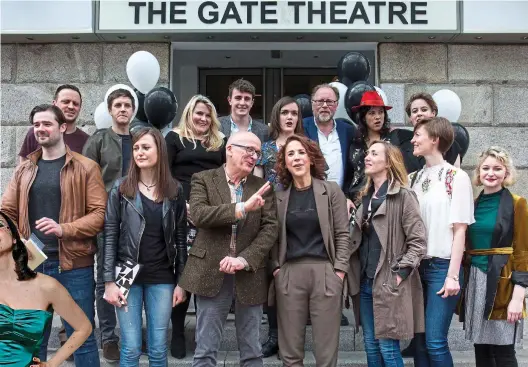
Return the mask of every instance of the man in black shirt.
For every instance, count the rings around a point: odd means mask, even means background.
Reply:
[[[95,161],[100,165],[103,179],[107,193],[111,189],[116,179],[123,177],[127,174],[132,154],[132,144],[129,132],[129,126],[133,116],[135,107],[133,95],[126,89],[117,89],[108,96],[108,109],[113,121],[112,127],[96,133],[90,137],[83,149],[83,155]],[[103,357],[110,362],[119,360],[118,338],[114,331],[116,326],[116,319],[114,306],[105,301],[103,297],[105,289],[102,279],[102,257],[102,232],[98,237],[97,273],[96,290],[96,301],[103,348]]]

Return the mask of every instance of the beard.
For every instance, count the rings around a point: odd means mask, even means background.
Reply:
[[[39,145],[46,148],[53,147],[57,145],[60,142],[61,138],[60,136],[56,137],[54,137],[50,135],[51,136],[48,136],[46,140],[42,141],[39,137],[37,137],[37,141]]]
[[[323,114],[316,115],[316,120],[319,122],[325,123],[330,122],[333,118],[333,116],[334,115],[325,113]]]

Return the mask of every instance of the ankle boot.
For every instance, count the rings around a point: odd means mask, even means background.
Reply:
[[[262,353],[264,358],[266,358],[274,355],[278,353],[279,348],[278,341],[278,330],[276,329],[270,329],[269,331],[269,335],[267,340],[262,346]]]
[[[186,345],[185,336],[183,332],[181,333],[173,333],[172,339],[171,342],[171,354],[174,358],[179,359],[184,359],[186,356]]]

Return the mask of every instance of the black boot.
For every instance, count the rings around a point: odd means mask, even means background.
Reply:
[[[269,335],[267,340],[262,346],[262,353],[264,358],[266,358],[274,355],[278,353],[279,349],[278,340],[278,330],[276,329],[270,329],[269,331]]]
[[[408,346],[408,347],[403,350],[402,350],[401,354],[403,358],[413,358],[415,355],[415,339],[413,338]]]
[[[171,355],[175,358],[182,359],[186,357],[186,344],[184,331],[185,325],[185,319],[187,311],[190,301],[191,294],[187,292],[187,298],[185,302],[180,304],[173,308],[171,317],[172,325]]]

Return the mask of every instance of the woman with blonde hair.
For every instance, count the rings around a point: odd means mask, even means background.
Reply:
[[[180,120],[178,126],[168,133],[165,138],[169,160],[169,166],[173,177],[182,184],[187,207],[190,196],[190,186],[192,175],[199,172],[220,167],[226,160],[225,150],[226,140],[220,129],[220,125],[214,105],[208,98],[202,95],[194,95],[185,107]],[[179,359],[186,357],[184,330],[185,319],[190,299],[189,293],[185,302],[175,307],[171,316],[173,327],[172,331],[171,352],[172,356]],[[191,246],[196,234],[196,230],[189,216],[187,244]]]
[[[362,192],[361,203],[351,224],[351,234],[352,252],[348,277],[349,285],[349,293],[357,303],[355,296],[359,293],[359,320],[362,326],[368,366],[404,367],[398,340],[412,338],[415,333],[424,331],[424,313],[422,288],[420,278],[416,270],[426,251],[426,230],[421,217],[419,204],[414,192],[407,187],[407,175],[402,156],[398,148],[385,141],[373,141],[366,152],[365,163],[366,185]]]
[[[461,318],[465,322],[466,338],[474,343],[476,362],[477,367],[489,366],[516,367],[515,344],[523,335],[523,319],[526,315],[524,298],[525,289],[528,285],[528,209],[526,199],[510,192],[507,187],[513,184],[515,179],[515,168],[508,152],[499,147],[492,147],[481,153],[474,175],[474,184],[483,188],[475,203],[475,223],[469,226],[466,244],[466,273],[468,277],[462,303]]]

